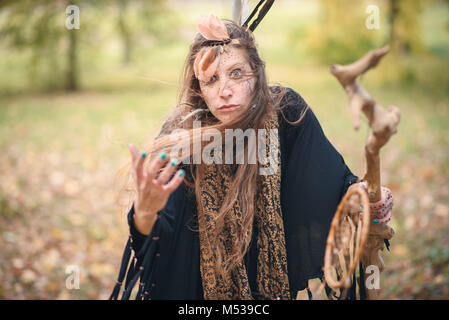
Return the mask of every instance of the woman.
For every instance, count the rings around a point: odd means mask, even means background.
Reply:
[[[133,250],[134,256],[128,269],[123,299],[128,299],[135,284],[140,280],[137,299],[294,299],[298,291],[307,287],[308,279],[321,277],[325,243],[331,220],[341,198],[359,180],[346,165],[342,157],[326,138],[317,119],[300,95],[291,89],[267,86],[264,63],[259,57],[251,30],[229,21],[224,22],[212,15],[197,22],[199,33],[192,44],[185,64],[184,81],[178,104],[150,149],[140,155],[136,147],[130,144],[137,195],[128,216],[130,235],[123,257],[118,281],[110,299],[117,298]],[[249,159],[256,149],[249,138],[244,146],[226,145],[221,138],[230,132],[242,132],[248,129],[256,129],[265,134],[266,142],[257,144],[264,160],[253,164]],[[223,144],[229,161],[222,163]],[[175,132],[180,132],[181,141],[173,139]],[[392,208],[384,200],[381,208]],[[243,153],[248,161],[238,161]]]

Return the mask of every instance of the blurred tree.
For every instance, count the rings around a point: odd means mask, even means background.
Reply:
[[[100,56],[102,51],[98,51],[98,41],[105,37],[99,34],[105,30],[100,28],[104,24],[118,25],[118,35],[123,45],[123,63],[128,64],[132,59],[133,48],[137,38],[167,39],[175,32],[176,28],[170,25],[174,20],[166,5],[167,0],[112,0],[106,1],[84,0],[0,0],[0,42],[6,48],[20,52],[27,55],[29,59],[28,71],[30,79],[35,87],[53,90],[63,88],[69,91],[74,91],[80,88],[82,64],[87,62],[80,59],[80,52],[87,49],[96,52],[90,56]],[[72,13],[65,10],[70,5],[77,5],[80,10],[80,29],[67,29],[66,22]],[[96,58],[91,58],[90,64],[94,63]],[[166,30],[170,32],[160,32]]]
[[[131,36],[130,27],[127,23],[126,18],[126,12],[129,5],[129,1],[125,0],[118,0],[118,25],[120,33],[123,43],[124,52],[123,57],[123,64],[125,65],[129,64],[131,57]]]
[[[379,32],[374,32],[366,27],[366,21],[367,17],[366,8],[367,4],[362,1],[344,0],[335,1],[333,0],[320,0],[321,12],[320,22],[310,28],[307,36],[309,49],[313,55],[326,64],[331,63],[348,63],[357,59],[367,51],[377,46],[381,43],[382,39]]]
[[[78,40],[80,29],[67,29],[65,25],[66,12],[66,8],[69,4],[80,5],[81,0],[73,1],[61,0],[63,1],[41,0],[22,0],[20,1],[4,1],[0,2],[0,10],[5,14],[6,18],[0,25],[0,38],[9,48],[21,51],[30,50],[31,54],[29,69],[32,81],[38,80],[37,74],[47,63],[46,82],[49,88],[54,88],[60,86],[61,79],[60,72],[65,74],[63,82],[66,90],[77,90],[79,87],[79,72],[77,56],[78,46]],[[58,55],[63,51],[63,55],[67,57],[65,71],[64,73],[60,70]]]
[[[78,58],[77,49],[78,37],[78,33],[79,29],[72,29],[68,31],[69,35],[69,39],[68,40],[69,44],[67,52],[68,58],[67,68],[66,75],[66,81],[65,88],[69,91],[74,91],[78,90],[79,86],[79,77]],[[78,5],[78,2],[72,0],[70,4],[74,5]]]
[[[423,9],[423,0],[389,0],[390,43],[393,51],[399,54],[404,55],[425,50],[422,42],[419,21],[420,14]]]
[[[133,52],[138,38],[142,38],[146,36],[151,36],[159,40],[166,40],[173,36],[170,32],[163,32],[161,31],[175,30],[175,19],[173,19],[172,12],[168,9],[166,0],[115,0],[118,13],[117,22],[118,32],[121,38],[123,49],[122,63],[127,66],[131,61],[133,57]]]

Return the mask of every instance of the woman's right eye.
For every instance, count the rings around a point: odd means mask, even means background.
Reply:
[[[212,85],[217,79],[218,78],[214,75],[209,79],[209,81],[205,83],[208,85]]]

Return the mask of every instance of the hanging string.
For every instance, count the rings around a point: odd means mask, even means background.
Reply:
[[[132,237],[130,235],[125,247],[118,278],[115,286],[109,300],[117,300],[125,275],[127,276],[121,299],[125,301],[129,299],[137,281],[140,279],[138,296],[135,299],[141,299],[143,294],[148,293],[146,296],[149,298],[149,289],[148,284],[154,280],[154,273],[156,265],[155,258],[161,256],[157,252],[159,248],[159,240],[161,229],[161,224],[158,218],[150,235],[146,238],[142,247],[138,253],[134,252],[133,260],[131,264],[128,266],[132,251]],[[144,260],[138,258],[140,257]]]

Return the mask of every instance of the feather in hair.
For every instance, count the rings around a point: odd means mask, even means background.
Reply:
[[[249,23],[254,16],[258,11],[259,7],[266,1],[264,0],[260,0],[256,6],[251,12],[249,16],[243,21],[245,21],[242,26],[247,27]]]
[[[220,49],[220,45],[215,47],[210,47],[204,50],[204,49],[198,53],[194,63],[194,69],[195,75],[199,80],[207,82],[212,77],[216,70],[218,66],[220,59],[220,54],[219,56]]]
[[[212,14],[208,17],[203,17],[198,20],[197,24],[197,28],[201,35],[208,40],[216,40],[220,41],[229,38],[229,35],[225,26],[221,19],[216,16]]]
[[[254,31],[259,24],[263,19],[267,13],[270,9],[274,2],[274,0],[266,0],[265,4],[264,5],[261,9],[256,19],[254,20],[249,28],[249,30]],[[262,4],[262,1],[261,2]]]
[[[234,0],[232,6],[232,19],[237,25],[241,26],[242,22],[242,13],[243,5],[242,0]]]
[[[214,74],[218,67],[218,65],[220,61],[220,55],[218,54],[219,48],[220,47],[212,47],[206,53],[202,59],[200,63],[200,74],[201,78],[200,79],[204,81],[209,81]]]
[[[215,72],[218,66],[220,53],[223,51],[223,47],[220,45],[218,46],[203,48],[197,55],[194,62],[194,72],[196,77],[200,80],[208,82]],[[203,17],[198,20],[197,25],[198,30],[204,38],[208,40],[221,41],[229,38],[229,35],[225,26],[221,19],[212,14],[208,17]]]
[[[243,0],[242,10],[241,17],[241,21],[240,26],[242,25],[244,21],[248,18],[251,12],[250,7],[248,3],[248,0]]]
[[[199,77],[199,73],[200,67],[199,69],[199,64],[201,60],[203,55],[204,55],[205,50],[204,49],[198,52],[193,65],[194,67],[194,73],[197,78]]]
[[[243,22],[247,19],[251,12],[250,7],[248,3],[248,0],[234,0],[233,3],[231,13],[232,11],[232,19],[238,26],[242,26]]]

